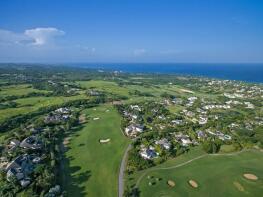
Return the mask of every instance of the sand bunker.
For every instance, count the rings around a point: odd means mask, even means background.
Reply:
[[[170,187],[174,187],[175,186],[175,182],[171,180],[168,180],[167,183]]]
[[[197,182],[193,180],[189,180],[189,184],[194,188],[197,188],[198,186]]]
[[[236,182],[233,182],[234,186],[240,191],[244,191],[244,187],[238,182],[234,181]]]
[[[100,139],[99,142],[102,143],[106,143],[110,142],[110,138],[106,139]]]
[[[179,89],[183,92],[189,93],[193,94],[194,92],[190,90],[184,89]]]
[[[258,177],[256,175],[247,173],[242,175],[244,176],[244,177],[249,180],[258,180]]]

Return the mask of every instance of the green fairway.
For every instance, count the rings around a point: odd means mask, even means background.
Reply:
[[[263,160],[263,153],[255,150],[251,150],[232,155],[205,155],[184,165],[178,166],[176,159],[169,161],[169,165],[166,164],[158,166],[156,170],[146,172],[139,183],[139,189],[141,192],[141,196],[145,197],[152,196],[220,196],[261,196],[263,189],[263,170],[262,166]],[[244,173],[254,173],[259,179],[255,181],[246,180],[243,176]],[[187,183],[191,179],[195,180],[198,184],[198,188],[193,188]],[[175,187],[170,187],[166,184],[168,180],[173,180],[175,183]],[[154,185],[149,186],[149,182],[154,182]],[[161,178],[161,181],[156,181],[156,178]],[[174,169],[170,167],[174,165]],[[168,170],[164,168],[169,167]]]
[[[82,129],[76,131],[70,136],[71,138],[68,151],[65,154],[65,160],[63,163],[63,171],[62,184],[69,196],[117,196],[118,180],[118,174],[121,161],[125,149],[129,142],[128,138],[125,138],[120,130],[121,117],[111,105],[104,105],[99,107],[88,109],[83,112],[89,117],[88,122],[84,124]],[[110,137],[110,142],[105,144],[100,144],[99,139],[106,139]],[[97,120],[93,120],[93,118],[100,118]]]

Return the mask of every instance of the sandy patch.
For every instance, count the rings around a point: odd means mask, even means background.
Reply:
[[[110,142],[110,138],[106,139],[100,139],[99,142],[102,143],[106,143]]]
[[[197,188],[198,186],[197,182],[193,180],[189,180],[189,184],[194,188]]]
[[[185,89],[179,89],[183,92],[189,93],[193,94],[195,92]]]
[[[258,177],[256,175],[248,173],[242,175],[244,176],[244,177],[249,180],[258,180]]]
[[[86,118],[85,114],[81,114],[79,117],[79,121],[81,124],[86,122]]]
[[[168,180],[167,183],[170,187],[174,187],[175,186],[175,182],[171,180]]]
[[[234,185],[238,190],[243,192],[244,191],[244,187],[238,182],[234,181],[236,182],[233,182]]]

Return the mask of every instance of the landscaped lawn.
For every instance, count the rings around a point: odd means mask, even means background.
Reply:
[[[161,169],[147,172],[139,184],[139,189],[142,197],[155,196],[222,196],[261,196],[263,189],[263,170],[262,166],[263,160],[263,153],[259,151],[253,150],[234,155],[208,155],[185,165],[174,169]],[[246,180],[243,176],[244,173],[254,173],[259,179],[255,181]],[[198,184],[198,188],[193,188],[187,183],[191,179],[195,180]],[[169,165],[165,164],[157,167],[170,166],[176,165],[179,163],[175,160],[169,160]],[[166,184],[168,180],[173,180],[175,183],[175,187],[170,187]],[[150,186],[148,182],[154,182],[155,184]],[[156,181],[156,178],[161,178],[161,181]],[[148,178],[149,175],[152,178]]]
[[[118,176],[121,160],[129,141],[122,133],[120,129],[121,118],[117,111],[110,105],[103,105],[98,107],[89,109],[82,111],[89,117],[88,122],[83,125],[83,128],[72,131],[71,138],[68,148],[69,148],[65,153],[65,158],[63,164],[63,169],[62,184],[69,196],[112,196],[116,197],[118,190]],[[99,139],[106,139],[110,137],[110,142],[106,144],[100,144]],[[93,120],[93,118],[100,118],[97,120]]]

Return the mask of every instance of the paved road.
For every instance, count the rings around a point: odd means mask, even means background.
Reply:
[[[128,155],[129,150],[133,147],[131,146],[133,145],[129,144],[125,151],[125,152],[122,159],[119,173],[118,189],[118,195],[119,197],[123,197],[124,191],[124,175],[126,167],[126,163]]]

